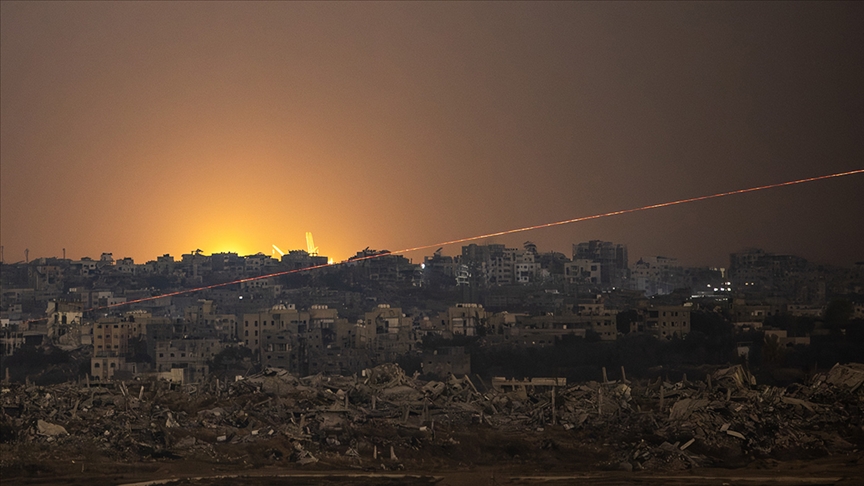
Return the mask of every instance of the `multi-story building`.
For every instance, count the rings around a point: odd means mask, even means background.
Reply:
[[[227,341],[232,341],[237,339],[237,327],[236,316],[232,314],[218,314],[214,301],[201,299],[196,306],[186,308],[184,312],[184,320],[190,326],[191,333],[199,337],[215,337]]]
[[[184,380],[198,381],[206,376],[209,372],[208,361],[212,360],[223,348],[223,344],[217,339],[184,339],[178,340],[160,341],[156,343],[155,367],[157,372],[164,373],[178,368],[185,369],[185,375]]]
[[[591,283],[596,283],[603,287],[623,287],[629,276],[627,249],[626,245],[596,240],[573,244],[573,261],[584,260],[599,264],[599,281]]]
[[[133,258],[129,257],[125,257],[115,262],[115,269],[118,273],[129,274],[131,275],[137,273],[138,269],[134,262]]]
[[[747,249],[740,252],[730,254],[730,262],[729,275],[732,286],[737,292],[756,293],[765,292],[773,294],[785,294],[792,297],[799,279],[806,279],[807,261],[803,258],[792,255],[777,255],[766,252],[760,249]],[[818,282],[814,282],[812,286],[818,286]],[[816,296],[824,299],[824,294]]]
[[[442,319],[448,331],[454,335],[474,336],[478,334],[478,329],[485,325],[487,314],[482,305],[473,303],[459,303],[454,306],[449,307],[446,314],[442,315]]]
[[[458,257],[446,256],[441,254],[442,248],[435,251],[431,257],[425,257],[422,266],[423,274],[426,285],[430,285],[433,287],[458,285],[458,275],[460,271],[460,267],[464,267],[465,275],[463,276],[464,280],[464,285],[468,283],[467,277],[468,267],[461,264]]]
[[[306,268],[322,266],[327,264],[329,260],[327,256],[311,255],[305,250],[292,250],[281,256],[281,261],[286,270],[297,270]]]
[[[671,338],[675,336],[682,338],[690,333],[690,315],[691,307],[687,306],[652,306],[642,311],[644,318],[644,325],[643,329],[639,329],[637,323],[635,330],[639,331],[643,330],[663,338]]]
[[[108,317],[97,320],[93,328],[93,337],[94,357],[100,357],[126,356],[128,352],[129,330],[129,323],[115,317]]]
[[[293,304],[278,304],[269,309],[255,313],[244,314],[240,331],[239,340],[256,354],[260,355],[263,348],[267,346],[266,339],[262,339],[262,331],[287,331],[292,335],[297,335],[306,331],[309,321],[309,314],[305,312],[299,312]]]
[[[103,356],[99,357],[92,357],[90,367],[90,376],[101,381],[107,381],[113,379],[115,375],[118,371],[125,371],[128,369],[128,365],[124,356]]]
[[[69,328],[82,325],[83,313],[83,304],[79,302],[50,301],[47,309],[48,319],[48,335],[53,338],[57,337],[65,333]]]
[[[401,255],[392,254],[388,250],[376,251],[378,250],[363,249],[348,259],[347,267],[358,269],[359,276],[364,280],[385,283],[412,283],[415,279],[415,272],[420,269],[408,259]]]
[[[644,292],[646,296],[670,294],[674,289],[686,287],[684,269],[679,266],[676,259],[660,256],[654,257],[644,257],[632,265],[629,280],[631,289]]]
[[[600,286],[602,279],[602,272],[600,263],[590,259],[580,259],[564,263],[564,274],[567,282],[571,284],[586,283],[594,284]]]
[[[518,284],[526,284],[536,280],[540,266],[536,259],[536,247],[529,243],[528,249],[507,248],[502,244],[479,245],[471,244],[463,247],[460,262],[468,267],[468,272],[476,278],[479,284],[496,286]]]

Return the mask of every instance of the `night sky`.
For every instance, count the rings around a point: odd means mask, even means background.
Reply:
[[[0,235],[7,263],[40,256],[95,257],[106,251],[142,263],[164,253],[236,251],[243,254],[305,248],[305,231],[311,231],[322,254],[341,260],[366,247],[392,250],[682,198],[862,168],[864,160],[864,3],[652,3],[403,3],[3,2],[0,64]],[[628,244],[631,261],[650,254],[677,257],[685,264],[727,266],[729,253],[749,246],[844,266],[864,259],[864,175],[852,176],[519,234],[488,241],[520,246],[526,239],[569,255],[572,243],[598,238]]]

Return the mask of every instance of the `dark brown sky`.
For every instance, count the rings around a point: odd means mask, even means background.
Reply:
[[[304,232],[312,231],[322,253],[341,259],[366,246],[390,250],[641,205],[864,167],[864,5],[860,3],[621,3],[326,3],[6,2],[2,2],[0,161],[0,234],[7,262],[42,256],[96,257],[105,250],[143,262],[167,251],[176,255],[193,250],[254,252],[305,247]],[[631,260],[660,253],[693,264],[727,265],[728,253],[750,245],[841,265],[864,259],[864,176],[856,176],[544,230],[496,240],[514,246],[530,238],[542,248],[569,252],[571,243],[601,238],[629,244]]]

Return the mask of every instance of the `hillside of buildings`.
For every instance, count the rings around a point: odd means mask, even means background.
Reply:
[[[571,253],[541,252],[529,241],[520,250],[499,245],[468,245],[456,256],[439,251],[417,263],[389,252],[364,249],[345,262],[329,266],[327,257],[296,250],[280,256],[188,253],[176,259],[167,254],[142,264],[106,253],[97,260],[49,258],[1,265],[2,297],[0,304],[0,375],[3,381],[0,433],[4,472],[20,479],[41,475],[87,478],[152,465],[152,473],[171,471],[181,462],[210,471],[234,471],[288,464],[303,468],[354,468],[429,471],[439,466],[456,470],[507,463],[517,472],[592,470],[678,471],[714,467],[781,467],[769,461],[818,460],[836,456],[862,465],[861,413],[864,353],[864,263],[839,269],[754,249],[731,254],[728,268],[688,268],[667,257],[643,257],[630,262],[625,245],[597,240],[574,244]],[[94,452],[65,459],[90,463],[90,474],[52,463],[63,443]]]
[[[729,268],[687,268],[668,257],[642,257],[630,262],[625,244],[593,241],[574,244],[570,255],[540,251],[531,241],[518,249],[496,244],[464,246],[460,255],[444,255],[440,249],[417,264],[400,255],[366,249],[341,264],[327,265],[328,257],[297,250],[280,256],[188,253],[177,259],[167,254],[142,264],[106,253],[98,259],[73,260],[53,258],[2,265],[2,322],[2,379],[43,383],[84,379],[104,381],[157,377],[185,384],[204,380],[211,374],[229,377],[279,367],[299,376],[317,374],[350,375],[384,363],[400,363],[406,370],[431,377],[473,374],[488,379],[494,376],[559,376],[578,381],[595,377],[600,368],[628,368],[633,377],[650,378],[662,373],[704,375],[707,367],[744,363],[768,381],[792,381],[837,362],[861,362],[864,309],[864,264],[841,268],[818,265],[792,255],[775,255],[755,248],[731,254]]]

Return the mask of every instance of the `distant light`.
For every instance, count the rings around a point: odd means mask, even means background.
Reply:
[[[243,298],[242,294],[240,297],[239,295],[239,299],[242,300]]]
[[[421,269],[425,269],[425,263],[421,263],[421,265],[420,263]]]
[[[718,291],[718,288],[715,288],[712,290],[717,291]]]

